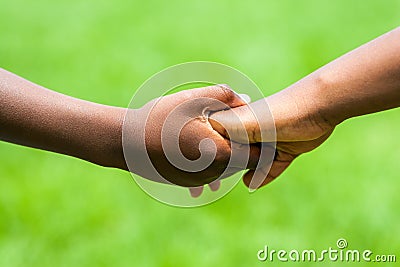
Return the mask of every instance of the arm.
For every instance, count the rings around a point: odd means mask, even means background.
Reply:
[[[322,116],[332,125],[336,125],[349,118],[385,110],[398,107],[400,106],[400,28],[398,28],[360,47],[327,65],[315,73],[323,85],[320,89],[313,93],[313,98],[316,99],[315,103]]]
[[[47,150],[80,158],[103,166],[127,169],[123,156],[121,140],[122,122],[126,109],[102,105],[70,97],[47,89],[32,83],[0,68],[0,139],[5,141],[36,148]]]
[[[233,116],[238,116],[244,124],[251,142],[274,141],[262,139],[262,132],[270,130],[265,127],[261,129],[256,119],[263,123],[263,112],[261,102],[266,101],[274,118],[277,142],[277,158],[265,180],[264,184],[268,183],[281,174],[296,157],[315,148],[328,138],[334,127],[349,118],[400,106],[400,27],[350,52],[321,68],[294,84],[276,94],[243,107],[215,113],[212,117],[213,127],[223,134],[228,130],[242,127],[234,122]],[[231,139],[240,141],[244,137],[236,136],[230,136]],[[252,175],[247,175],[244,180],[250,181]]]
[[[198,196],[202,189],[201,185],[211,183],[223,174],[231,157],[231,149],[230,142],[215,131],[202,115],[205,109],[218,110],[228,107],[235,107],[246,104],[231,90],[225,86],[213,86],[188,90],[154,100],[136,110],[107,106],[81,100],[57,93],[32,83],[0,68],[0,140],[68,155],[92,162],[99,165],[127,170],[154,181],[177,184],[189,187],[199,187],[191,189],[192,196]],[[189,170],[184,170],[169,162],[179,160],[176,150],[180,150],[189,163]],[[196,160],[204,155],[210,159],[210,164],[196,172]],[[258,160],[258,147],[254,146],[251,151],[249,168],[254,168]],[[212,190],[218,189],[219,181],[210,185]],[[227,170],[230,175],[242,169]],[[212,141],[200,144],[204,139]],[[169,159],[166,154],[173,155]]]

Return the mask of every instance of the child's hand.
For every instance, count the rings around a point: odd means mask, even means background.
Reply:
[[[231,143],[211,127],[207,117],[207,112],[236,107],[246,104],[228,87],[219,85],[183,91],[154,100],[137,110],[129,110],[127,114],[123,129],[125,156],[130,171],[149,179],[160,182],[171,182],[182,186],[193,187],[201,186],[212,182],[223,174],[225,178],[245,168],[232,168],[225,170],[231,157]],[[246,167],[255,168],[258,161],[259,151],[258,146],[251,147],[250,159]],[[192,196],[196,196],[201,193],[202,187],[191,189]],[[212,189],[218,189],[218,182],[211,185]]]

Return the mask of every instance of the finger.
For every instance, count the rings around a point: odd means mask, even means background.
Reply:
[[[251,102],[251,97],[249,95],[245,94],[238,94],[241,99],[247,104]]]
[[[275,153],[275,143],[263,143],[261,144],[255,144],[249,145],[250,149],[249,158],[247,168],[250,169],[256,169],[259,165],[269,169],[274,159]]]
[[[287,161],[283,161],[275,160],[272,164],[272,165],[268,172],[267,173],[264,169],[258,170],[257,169],[258,173],[254,170],[250,170],[243,176],[243,180],[245,184],[249,189],[251,191],[253,191],[266,185],[273,181],[275,179],[285,171],[292,161],[293,160]]]
[[[242,144],[234,142],[231,142],[231,146],[232,156],[230,160],[230,165],[237,168],[246,169],[251,169],[255,170],[257,167],[262,166],[265,168],[269,169],[274,159],[275,151],[275,144],[273,143],[252,144],[250,145]],[[243,164],[245,161],[246,165]]]
[[[241,143],[274,142],[276,135],[274,121],[270,112],[267,101],[264,98],[250,104],[222,111],[216,112],[210,115],[209,120],[212,127],[221,134],[228,137],[232,140]]]
[[[238,172],[243,171],[243,168],[240,168],[232,167],[231,166],[225,170],[224,173],[217,179],[222,180],[230,177]]]
[[[252,145],[242,144],[235,142],[230,142],[231,151],[230,166],[243,169],[255,169],[258,163],[261,150],[260,146],[258,144]]]
[[[258,132],[259,126],[258,128],[257,119],[252,112],[250,105],[243,106],[232,109],[219,111],[214,113],[210,115],[209,120],[212,127],[221,134],[236,142],[246,144],[259,142],[254,133],[256,131]]]
[[[242,106],[247,103],[227,85],[221,84],[222,85],[217,85],[200,88],[190,89],[191,90],[182,91],[181,93],[185,94],[187,99],[204,98],[211,98],[219,101],[213,101],[208,108],[214,111],[223,109],[227,109],[228,106],[232,108]]]
[[[275,179],[275,178],[272,177],[267,175],[257,187],[253,188],[251,187],[253,186],[252,183],[251,183],[255,174],[255,171],[253,170],[249,170],[248,172],[244,174],[243,179],[244,184],[249,188],[250,192],[251,192],[262,187],[266,185]]]
[[[209,184],[209,186],[212,191],[216,191],[220,188],[221,182],[220,180],[216,180],[212,182]]]
[[[192,197],[195,198],[199,197],[202,193],[204,188],[203,186],[199,186],[197,187],[190,187],[189,190]]]
[[[254,173],[249,185],[249,188],[250,192],[253,191],[261,185],[265,179],[269,172],[272,167],[276,153],[275,146],[275,144],[273,144],[267,145],[267,143],[263,143],[261,144],[259,160],[256,167],[250,169],[254,169]]]

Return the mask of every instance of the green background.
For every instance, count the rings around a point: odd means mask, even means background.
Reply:
[[[103,168],[72,158],[0,142],[0,266],[252,266],[281,265],[277,262],[259,262],[255,254],[266,245],[273,249],[323,249],[336,246],[336,239],[347,238],[349,249],[369,249],[378,254],[400,254],[399,172],[400,146],[398,139],[400,110],[392,110],[347,121],[338,127],[331,138],[317,150],[301,157],[276,181],[254,194],[249,194],[241,183],[220,201],[202,208],[190,209],[175,208],[159,203],[146,195],[126,172]],[[253,1],[152,1],[46,0],[26,1],[0,1],[0,66],[46,87],[76,97],[106,104],[126,107],[134,91],[151,75],[171,65],[194,60],[216,61],[235,67],[254,80],[266,95],[280,90],[346,52],[396,27],[400,20],[400,1]],[[297,263],[298,266],[321,266],[317,264]]]

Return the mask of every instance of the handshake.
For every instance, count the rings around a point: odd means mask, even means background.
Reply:
[[[220,180],[243,170],[248,170],[243,177],[244,183],[252,189],[265,185],[280,175],[297,156],[313,149],[323,142],[333,129],[313,108],[305,108],[301,95],[295,96],[297,90],[285,90],[266,98],[249,104],[226,85],[218,85],[182,91],[155,99],[137,109],[128,109],[103,105],[74,98],[44,88],[7,71],[0,69],[0,121],[1,125],[0,140],[68,155],[83,159],[102,166],[119,168],[139,175],[152,181],[189,187],[192,196],[199,196],[202,192],[203,186],[208,184],[213,191],[220,187]]]
[[[332,129],[323,119],[299,113],[298,103],[280,94],[248,104],[243,96],[238,95],[226,85],[216,85],[207,87],[188,90],[156,99],[135,110],[127,110],[123,127],[123,146],[127,167],[131,172],[154,181],[189,187],[192,197],[202,194],[203,185],[208,184],[212,190],[218,190],[221,179],[248,168],[243,178],[244,183],[253,190],[265,185],[280,175],[297,156],[318,146],[328,137]]]
[[[44,88],[0,68],[0,140],[73,156],[104,166],[128,170],[151,180],[164,183],[172,183],[190,188],[192,196],[201,195],[203,185],[209,184],[211,190],[217,190],[221,179],[246,169],[243,181],[248,187],[255,189],[267,184],[280,175],[296,157],[319,146],[329,137],[336,125],[349,118],[393,108],[400,107],[400,28],[397,28],[331,62],[278,93],[249,104],[224,84],[184,91],[153,100],[139,109],[127,109],[102,105],[66,96]]]

